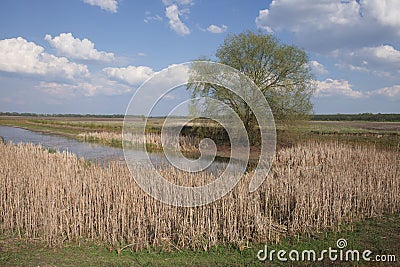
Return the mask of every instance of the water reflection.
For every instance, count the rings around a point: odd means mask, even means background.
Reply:
[[[19,143],[26,143],[41,144],[43,147],[60,151],[67,151],[73,153],[79,157],[83,157],[86,159],[102,163],[112,160],[119,161],[124,161],[124,157],[122,149],[110,147],[92,143],[82,142],[72,139],[64,137],[53,135],[44,134],[23,129],[12,127],[0,126],[0,134],[6,143],[10,141],[16,144]]]
[[[67,151],[73,153],[79,157],[94,161],[99,163],[104,164],[110,161],[116,161],[125,162],[124,154],[122,149],[91,143],[78,141],[73,139],[55,135],[50,135],[14,127],[0,126],[0,134],[6,143],[10,141],[14,143],[28,143],[39,144],[46,148],[61,151]],[[138,164],[148,164],[148,154],[144,151],[131,149],[127,151],[127,158]],[[169,162],[162,153],[149,153],[150,159],[154,166],[170,166]],[[226,167],[227,163],[225,162],[214,161],[206,171],[218,176]]]

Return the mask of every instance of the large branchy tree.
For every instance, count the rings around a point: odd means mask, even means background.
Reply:
[[[282,44],[273,36],[264,34],[260,32],[256,33],[249,31],[235,35],[229,35],[216,52],[217,62],[227,65],[236,69],[247,76],[261,91],[268,102],[274,116],[275,120],[284,121],[289,121],[306,118],[312,111],[311,97],[314,90],[308,56],[303,50],[291,45]],[[192,92],[193,96],[210,96],[222,101],[236,111],[236,112],[245,124],[248,131],[253,131],[257,123],[251,110],[243,102],[243,100],[226,88],[214,84],[194,83],[189,83],[188,87]],[[196,64],[193,65],[192,75],[197,76],[192,78],[197,81],[202,74],[210,71],[196,69]],[[205,65],[201,65],[203,69]]]

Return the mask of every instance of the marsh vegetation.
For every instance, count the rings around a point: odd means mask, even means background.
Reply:
[[[341,224],[387,213],[397,213],[400,207],[399,153],[395,151],[386,151],[371,147],[354,146],[332,142],[304,144],[282,149],[278,151],[271,171],[261,188],[252,194],[248,193],[249,174],[245,176],[233,190],[221,199],[209,205],[193,208],[174,207],[160,203],[138,188],[125,164],[111,163],[105,167],[86,163],[72,154],[65,153],[50,153],[38,146],[26,144],[0,144],[0,177],[0,187],[1,233],[14,233],[22,239],[43,239],[50,245],[60,245],[67,241],[102,240],[117,250],[127,245],[134,250],[149,249],[156,246],[168,250],[184,249],[207,250],[216,245],[231,244],[242,246],[249,242],[253,243],[277,241],[285,237],[301,234],[310,235],[329,229],[339,229]],[[197,174],[194,178],[189,174],[163,169],[164,174],[173,182],[196,186],[202,181],[207,182],[216,178],[209,174]],[[144,166],[138,166],[134,173],[151,178],[152,172]]]

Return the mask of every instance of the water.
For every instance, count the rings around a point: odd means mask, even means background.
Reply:
[[[0,126],[0,136],[3,137],[6,143],[10,141],[16,144],[19,143],[28,143],[39,144],[46,148],[61,151],[67,151],[73,153],[79,157],[83,157],[83,158],[104,164],[110,161],[125,161],[123,149],[106,146],[99,144],[78,141],[73,139],[55,135],[50,135],[14,127]],[[149,153],[149,155],[145,151],[131,149],[126,151],[129,159],[135,161],[137,164],[148,162],[149,156],[154,165],[170,165],[168,161],[162,153]],[[226,167],[226,163],[214,161],[208,169],[207,171],[217,174]]]
[[[79,157],[83,157],[89,160],[97,161],[102,163],[113,160],[118,161],[124,161],[124,157],[123,150],[119,148],[115,148],[86,142],[82,142],[72,139],[55,135],[49,135],[18,128],[12,127],[0,126],[0,134],[6,143],[10,141],[16,144],[19,143],[28,143],[39,144],[46,148],[61,151],[67,151],[73,153]],[[137,151],[139,155],[142,154],[146,154],[142,151]]]

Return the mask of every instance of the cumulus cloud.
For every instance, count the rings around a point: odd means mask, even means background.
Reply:
[[[194,4],[194,0],[162,0],[163,4],[166,6],[165,15],[167,17],[170,28],[178,34],[184,36],[182,35],[187,35],[191,33],[190,29],[189,29],[181,19],[181,16],[190,13],[189,7],[187,6],[190,6]],[[187,16],[183,17],[187,19]]]
[[[181,13],[176,4],[174,4],[167,7],[166,8],[165,14],[168,19],[169,19],[169,25],[171,29],[180,35],[186,35],[190,34],[190,30],[181,20],[179,16]]]
[[[400,73],[399,64],[400,66],[400,51],[389,45],[382,45],[374,47],[364,47],[359,49],[349,50],[344,49],[335,51],[333,54],[339,60],[338,67],[342,68],[346,68],[353,71],[366,72],[374,74],[378,76],[385,77],[398,77]]]
[[[167,87],[171,88],[176,86],[179,84],[185,84],[188,82],[189,72],[190,71],[189,66],[186,65],[172,64],[166,68],[166,70],[161,73],[157,72],[157,78],[152,80],[152,83],[157,83],[157,82],[161,85],[158,87]]]
[[[328,72],[323,65],[324,64],[318,63],[320,62],[313,60],[315,61],[310,61],[309,64],[311,68],[313,73],[317,75],[323,75],[328,73]]]
[[[130,66],[123,68],[104,68],[103,72],[108,79],[124,83],[136,87],[140,86],[144,82],[156,74],[156,76],[147,82],[147,86],[152,88],[151,92],[146,92],[150,94],[155,94],[159,91],[165,89],[165,87],[172,88],[179,84],[188,83],[188,74],[189,70],[188,66],[184,65],[180,65],[172,64],[163,72],[155,71],[151,68],[146,66]]]
[[[390,98],[396,98],[396,99],[400,97],[400,85],[395,85],[387,87],[380,88],[375,90],[361,91],[353,89],[351,84],[346,80],[337,80],[329,78],[323,81],[315,81],[316,88],[315,97],[326,97],[343,96],[349,98],[357,99],[362,98],[368,98],[376,96],[382,96]]]
[[[330,79],[330,78],[323,81],[315,81],[316,85],[316,89],[315,96],[318,97],[344,96],[346,97],[353,98],[361,98],[366,96],[363,92],[352,89],[352,87],[347,80],[340,80]]]
[[[49,42],[50,45],[56,49],[58,53],[67,56],[71,58],[84,60],[105,61],[110,61],[114,60],[114,54],[96,50],[94,47],[94,43],[87,39],[80,40],[79,38],[75,38],[71,33],[61,33],[60,35],[53,38],[48,33],[45,37],[45,40]]]
[[[49,54],[44,51],[44,48],[32,42],[29,42],[21,37],[8,39],[0,40],[0,71],[39,75],[49,77],[55,77],[72,80],[79,78],[87,77],[89,73],[87,66],[71,62],[66,57],[59,57]]]
[[[51,95],[57,97],[65,98],[77,96],[77,95],[92,96],[95,94],[96,90],[96,86],[93,85],[89,83],[80,83],[74,84],[58,82],[46,82],[42,81],[36,87],[36,88],[49,95]]]
[[[117,11],[118,4],[117,0],[84,0],[82,1],[93,6],[97,6],[104,10],[114,13],[118,12]]]
[[[131,92],[133,90],[129,86],[107,79],[104,77],[98,76],[86,81],[73,83],[53,82],[46,82],[42,81],[35,87],[43,92],[56,98],[72,98],[81,96],[90,97],[97,95],[118,95]]]
[[[181,101],[187,100],[188,95],[187,93],[186,86],[189,77],[190,65],[176,65],[174,64],[161,71],[157,71],[155,76],[148,80],[135,92],[135,96],[130,104],[130,110],[128,110],[128,114],[148,114],[150,108],[153,109],[152,114],[157,114],[156,116],[163,114],[161,113],[167,114],[175,105],[183,104],[182,108],[186,105]],[[151,108],[154,103],[157,103],[156,107]],[[181,99],[177,102],[172,102],[178,100]],[[165,94],[168,90],[169,92]]]
[[[369,57],[370,59],[375,61],[379,63],[380,62],[385,63],[383,64],[390,63],[394,64],[398,67],[400,63],[400,51],[395,49],[393,46],[387,45],[380,45],[382,46],[374,47],[367,47],[360,50],[361,54],[365,57]]]
[[[357,0],[335,1],[315,1],[311,3],[307,0],[273,0],[266,9],[260,10],[255,22],[258,28],[266,30],[270,33],[289,32],[293,33],[293,42],[300,47],[304,47],[307,51],[327,55],[337,61],[335,66],[342,69],[372,74],[380,78],[398,79],[400,72],[399,66],[400,62],[399,40],[400,36],[400,15],[399,0]],[[319,66],[311,62],[311,66],[315,74],[322,74],[325,72]]]
[[[376,90],[372,91],[371,94],[374,95],[381,95],[394,98],[395,97],[400,97],[400,85],[393,85],[395,86],[386,87]]]
[[[207,28],[207,32],[208,31],[212,33],[218,33],[216,34],[221,33],[226,32],[226,31],[228,27],[226,25],[218,26],[213,24],[211,25]]]
[[[259,11],[259,15],[256,19],[256,26],[261,29],[263,29],[270,33],[273,33],[273,31],[271,27],[267,25],[269,24],[268,19],[269,10],[267,9],[263,10],[261,10]]]
[[[311,3],[307,0],[273,0],[267,9],[259,11],[259,15],[255,20],[257,27],[265,29],[270,32],[285,30],[293,32],[296,43],[310,50],[321,52],[331,51],[335,49],[371,46],[375,46],[379,45],[380,40],[397,40],[400,34],[400,11],[398,1],[394,0],[380,0],[358,1],[354,0],[344,1],[315,1]]]
[[[127,83],[131,85],[139,85],[149,78],[154,74],[154,72],[150,67],[144,66],[129,66],[125,68],[104,68],[103,71],[109,79],[115,80]]]
[[[367,1],[362,1],[362,12],[368,14],[372,17],[377,19],[380,24],[395,27],[400,27],[400,15],[399,2],[396,0],[371,0]]]

